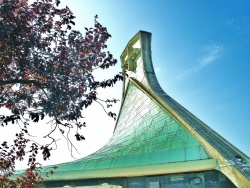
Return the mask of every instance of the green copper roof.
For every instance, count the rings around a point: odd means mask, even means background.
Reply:
[[[166,113],[158,106],[134,84],[131,82],[128,87],[126,97],[122,108],[114,135],[110,140],[103,148],[82,160],[75,161],[82,164],[89,163],[83,169],[113,168],[131,166],[135,166],[157,164],[193,160],[208,159],[209,157],[207,153],[198,141],[191,135],[175,120]]]
[[[104,147],[92,154],[84,158],[68,163],[59,164],[54,175],[44,179],[46,181],[53,181],[94,178],[111,177],[132,176],[162,174],[216,169],[221,171],[238,187],[250,186],[250,165],[249,158],[206,125],[164,92],[157,81],[154,71],[151,58],[151,33],[140,31],[136,36],[131,39],[122,54],[121,59],[123,71],[127,71],[128,76],[124,82],[122,103],[113,136]],[[49,167],[43,167],[43,173],[48,172]]]
[[[133,167],[181,162],[190,161],[209,159],[209,156],[203,147],[195,137],[193,136],[174,119],[166,113],[165,113],[163,109],[157,105],[131,81],[128,86],[127,93],[119,117],[114,135],[105,146],[96,152],[82,159],[69,163],[59,164],[55,174],[48,179],[61,178],[62,174],[61,173],[67,172],[67,178],[71,179],[69,176],[70,172],[88,171],[92,170],[109,169],[129,167]],[[74,174],[71,178],[75,179]]]

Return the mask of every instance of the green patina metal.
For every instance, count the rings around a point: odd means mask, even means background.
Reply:
[[[114,135],[105,146],[96,152],[82,159],[72,162],[58,165],[55,175],[52,176],[48,179],[63,178],[64,171],[67,179],[76,179],[76,172],[80,172],[94,170],[135,167],[155,165],[172,163],[199,160],[204,160],[204,163],[210,158],[204,148],[194,136],[193,136],[174,119],[166,113],[165,113],[163,109],[157,105],[131,81],[128,86],[127,92]]]
[[[45,181],[79,180],[84,179],[126,177],[193,172],[195,171],[218,170],[227,176],[237,187],[250,187],[250,161],[248,157],[224,139],[164,92],[157,81],[152,64],[151,53],[151,33],[140,31],[136,36],[131,39],[121,56],[122,68],[128,75],[124,81],[122,103],[113,136],[104,147],[92,154],[84,158],[68,163],[59,164],[53,176],[45,177]],[[42,169],[42,175],[51,169],[49,166]]]

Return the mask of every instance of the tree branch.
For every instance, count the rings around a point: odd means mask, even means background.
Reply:
[[[0,85],[15,84],[19,83],[22,84],[33,84],[37,86],[37,87],[43,89],[41,88],[45,88],[43,87],[48,85],[45,84],[42,84],[39,82],[35,80],[20,80],[16,79],[14,80],[0,81]]]

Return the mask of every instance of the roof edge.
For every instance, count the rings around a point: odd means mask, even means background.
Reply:
[[[150,165],[145,166],[127,167],[123,168],[103,169],[87,171],[75,171],[71,172],[67,171],[63,172],[56,172],[52,175],[48,177],[44,177],[44,181],[46,182],[53,181],[59,181],[76,180],[85,179],[108,178],[113,177],[111,178],[126,177],[144,176],[151,175],[157,175],[166,174],[181,173],[199,171],[213,170],[217,170],[219,166],[218,165],[218,161],[215,159],[207,159],[205,160],[193,161],[164,164]]]

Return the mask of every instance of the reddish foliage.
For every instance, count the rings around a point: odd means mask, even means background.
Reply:
[[[42,182],[42,178],[41,177],[37,171],[37,167],[41,166],[40,165],[40,164],[36,162],[36,156],[38,153],[38,148],[37,144],[33,143],[32,144],[30,150],[26,152],[26,147],[29,140],[24,137],[24,133],[18,133],[20,134],[16,134],[16,139],[14,140],[14,144],[9,147],[6,142],[2,142],[0,149],[0,187],[7,187],[5,188],[14,187],[28,187],[33,188],[37,184]],[[19,177],[15,180],[12,180],[8,179],[13,173],[15,169],[15,161],[18,160],[23,160],[23,157],[28,153],[29,153],[28,166],[30,166],[26,169],[25,174]]]
[[[49,145],[39,146],[23,136],[28,133],[27,124],[27,117],[35,123],[46,116],[52,117],[56,129],[57,127],[63,133],[59,126],[70,127],[75,126],[79,128],[86,125],[77,121],[81,118],[81,110],[88,107],[94,101],[98,100],[96,89],[100,88],[112,87],[118,80],[122,80],[123,76],[118,74],[113,78],[102,81],[98,81],[94,79],[93,72],[96,68],[106,69],[116,64],[117,60],[113,58],[112,54],[105,51],[107,47],[106,42],[111,37],[106,28],[99,23],[96,15],[93,28],[86,28],[86,34],[71,29],[75,22],[73,21],[75,17],[68,7],[63,8],[59,8],[60,0],[36,0],[33,4],[28,4],[28,0],[0,0],[0,108],[4,107],[11,110],[12,115],[8,116],[4,115],[0,115],[0,124],[5,127],[9,122],[14,123],[22,120],[23,126],[21,133],[17,134],[13,145],[9,147],[4,141],[0,149],[0,171],[5,175],[2,179],[13,173],[15,165],[15,160],[23,160],[24,156],[29,152],[29,157],[28,162],[29,168],[26,172],[26,176],[33,180],[34,171],[37,165],[36,156],[40,149],[45,161],[50,155],[50,150]],[[84,137],[77,132],[75,136],[77,140],[84,140]],[[109,111],[108,115],[115,118],[115,114]],[[30,143],[30,151],[26,146]],[[111,106],[109,99],[107,107]],[[67,123],[62,122],[64,119]],[[50,133],[46,136],[50,137]]]
[[[107,46],[105,43],[110,36],[106,29],[96,19],[94,27],[87,30],[84,36],[79,31],[71,30],[71,26],[74,25],[73,19],[75,18],[69,8],[58,9],[50,0],[40,0],[30,5],[26,1],[14,0],[9,1],[4,0],[1,4],[0,39],[0,57],[1,61],[0,74],[0,82],[1,88],[0,92],[1,106],[11,109],[14,115],[22,115],[32,109],[37,109],[38,112],[54,117],[68,119],[72,114],[78,117],[79,109],[83,108],[83,103],[87,97],[92,96],[94,91],[99,85],[92,75],[93,70],[98,67],[105,68],[117,64],[111,53],[103,51]],[[13,89],[13,85],[18,85],[18,89]]]

